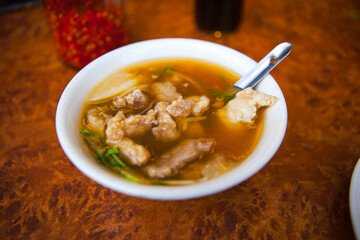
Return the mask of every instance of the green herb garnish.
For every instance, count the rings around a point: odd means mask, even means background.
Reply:
[[[171,71],[175,72],[177,70],[171,67],[166,67],[161,71],[166,72],[170,72],[168,71],[172,72]]]
[[[90,130],[89,130],[85,128],[84,128],[79,132],[82,133],[83,133],[94,137],[98,139],[103,143],[105,143],[105,141],[102,137],[95,133]]]
[[[122,173],[119,174],[125,179],[132,182],[138,182],[138,178],[137,180],[136,178],[122,172]]]
[[[105,160],[102,155],[98,150],[96,153],[96,156],[95,156],[98,163],[102,165],[105,165]]]
[[[118,175],[127,180],[133,182],[138,182],[138,179],[135,177],[131,176],[131,175],[128,171],[130,170],[128,166],[116,155],[121,153],[121,152],[120,148],[116,147],[113,148],[110,148],[105,151],[102,155],[102,158],[105,159],[108,164],[110,164],[111,169],[117,173]]]
[[[349,12],[349,17],[356,20],[360,20],[360,15],[356,13],[352,12]]]
[[[211,95],[212,94],[216,97],[224,99],[225,103],[229,102],[231,100],[235,97],[235,95],[231,95],[222,93],[220,93],[212,89],[210,91]]]
[[[153,75],[157,77],[158,77],[167,73],[176,72],[176,69],[175,69],[171,67],[165,67],[164,69],[157,71],[155,71],[151,74]]]
[[[128,170],[130,168],[121,160],[120,159],[116,154],[120,153],[120,148],[116,147],[115,148],[107,149],[103,155],[108,162],[112,165],[119,165],[123,167]]]
[[[93,154],[97,162],[102,165],[105,165],[105,160],[102,155],[103,151],[104,153],[104,148],[100,143],[100,145],[90,140],[88,137],[84,136],[84,140],[86,144],[89,149]]]
[[[129,181],[133,182],[137,182],[139,181],[136,177],[131,174],[129,166],[125,162],[121,160],[120,155],[121,157],[121,151],[119,147],[109,148],[104,139],[95,133],[85,128],[84,128],[79,132],[85,134],[84,139],[87,146],[88,146],[96,160],[101,165],[109,167],[121,177]],[[91,136],[101,141],[101,143],[95,143],[93,138],[91,141],[88,136]]]
[[[226,80],[225,76],[221,75],[220,77],[225,83],[229,84],[230,83]]]

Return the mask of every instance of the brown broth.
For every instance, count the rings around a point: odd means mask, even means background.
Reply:
[[[221,120],[217,116],[215,108],[211,108],[202,115],[207,117],[205,120],[189,124],[188,130],[182,134],[181,138],[173,142],[165,144],[156,142],[151,131],[140,138],[133,139],[138,143],[143,145],[150,150],[154,158],[158,157],[169,150],[183,139],[201,137],[213,138],[216,142],[214,153],[225,153],[238,165],[251,154],[256,145],[262,130],[264,114],[263,110],[258,111],[258,115],[255,121],[251,126],[243,124],[234,125],[228,124]],[[240,77],[219,66],[195,60],[187,59],[170,59],[141,63],[118,71],[122,72],[135,73],[141,76],[142,82],[153,82],[152,74],[161,72],[163,69],[168,68],[174,69],[178,72],[189,77],[195,81],[197,86],[189,86],[185,88],[180,84],[176,84],[178,92],[185,97],[197,95],[206,95],[210,100],[210,105],[215,102],[216,98],[210,92],[211,89],[217,92],[222,92],[234,84]],[[202,178],[201,170],[210,157],[206,155],[203,159],[192,162],[182,169],[179,174],[171,179],[180,180],[194,180]],[[86,102],[81,113],[80,128],[84,128],[84,118],[88,109],[97,106],[103,106],[111,103],[111,99],[110,101],[101,102],[94,105]],[[131,171],[136,175],[140,175],[145,179],[150,179],[145,172],[142,167],[135,166]],[[110,113],[115,114],[115,112]]]

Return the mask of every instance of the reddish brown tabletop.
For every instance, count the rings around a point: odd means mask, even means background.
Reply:
[[[219,39],[198,30],[194,23],[194,9],[192,0],[128,0],[127,11],[133,42],[149,39],[169,37],[180,37],[202,39],[219,43],[241,51],[257,61],[280,42],[287,41],[293,43],[293,52],[271,73],[282,89],[286,99],[289,113],[287,133],[279,151],[263,169],[246,181],[224,192],[198,199],[182,201],[157,201],[135,198],[106,189],[85,176],[73,166],[60,147],[55,130],[55,114],[58,101],[66,85],[77,72],[62,63],[58,58],[42,6],[38,6],[0,14],[0,235],[0,239],[246,239],[354,239],[349,210],[349,188],[352,172],[360,154],[360,6],[358,0],[338,1],[246,0],[241,26],[235,33],[224,35]]]

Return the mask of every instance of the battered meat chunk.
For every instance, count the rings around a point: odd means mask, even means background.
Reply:
[[[165,110],[169,105],[167,102],[160,102],[154,107],[155,111],[157,114],[157,126],[152,128],[152,132],[156,139],[163,141],[172,141],[178,138],[180,135],[176,127],[176,123],[172,118],[169,113]]]
[[[129,138],[123,138],[121,141],[114,143],[111,144],[112,147],[119,147],[122,154],[126,159],[134,165],[136,165],[140,166],[145,164],[150,160],[151,156],[151,155],[150,151],[146,149],[143,145],[138,144]]]
[[[117,107],[118,108],[122,108],[126,106],[127,104],[126,100],[123,97],[117,96],[113,98],[113,105]]]
[[[123,126],[123,130],[127,136],[132,137],[137,137],[142,135],[152,128],[152,126],[158,122],[155,119],[156,112],[153,110],[149,110],[146,115],[134,115],[127,118],[123,121],[124,125]]]
[[[156,112],[158,112],[165,111],[165,110],[169,105],[169,103],[167,102],[159,102],[155,105],[154,110]]]
[[[141,108],[145,106],[148,102],[148,98],[140,89],[136,89],[124,97],[117,96],[113,98],[113,103],[117,108],[121,108],[127,106],[131,106],[135,108]]]
[[[128,161],[135,165],[142,165],[146,163],[150,160],[151,156],[150,152],[143,146],[134,142],[134,141],[126,137],[124,133],[125,123],[125,117],[122,111],[120,111],[107,122],[107,126],[106,133],[107,138],[106,143],[111,147],[120,147],[121,152]]]
[[[151,85],[151,91],[154,96],[156,96],[157,100],[171,103],[172,101],[176,100],[181,96],[177,91],[176,87],[170,82],[156,82]]]
[[[124,136],[123,125],[123,121],[125,118],[124,112],[120,111],[116,113],[116,115],[108,120],[107,125],[106,131],[105,131],[107,139],[106,142],[109,144],[118,142],[122,140]]]
[[[141,108],[145,106],[148,101],[148,99],[146,95],[139,89],[136,89],[130,93],[126,96],[125,97],[126,102],[130,105],[135,107],[136,108]]]
[[[207,153],[212,152],[215,142],[213,139],[202,138],[198,139],[189,139],[185,140],[163,155],[156,162],[152,163],[147,166],[147,172],[150,177],[155,177],[164,178],[177,175],[180,169],[184,167],[188,163],[200,159]]]
[[[99,107],[95,107],[87,111],[86,116],[87,125],[88,129],[101,136],[104,136],[104,132],[106,123],[110,118],[111,116],[107,114]]]
[[[225,107],[225,114],[227,118],[228,118],[230,122],[235,123],[244,122],[251,123],[256,115],[256,111],[261,107],[274,105],[278,99],[276,97],[255,91],[251,88],[247,88],[237,93],[235,98],[228,102],[228,103]]]
[[[190,100],[184,100],[181,95],[177,100],[172,101],[172,102],[165,110],[171,115],[176,118],[180,118],[178,117],[184,118],[188,116],[191,112],[192,108],[192,101]]]
[[[206,111],[209,107],[210,102],[209,98],[203,95],[204,96],[193,96],[186,99],[193,101],[192,102],[192,107],[191,111],[192,115],[197,116],[201,116],[205,110]]]

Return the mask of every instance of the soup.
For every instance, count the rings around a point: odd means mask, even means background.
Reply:
[[[242,91],[236,95],[235,99],[222,93],[236,82],[240,77],[221,67],[195,60],[183,59],[169,59],[143,63],[120,70],[107,77],[90,94],[82,110],[80,121],[80,132],[88,150],[98,162],[127,180],[145,184],[160,184],[181,185],[208,180],[217,177],[239,165],[253,150],[259,138],[263,124],[264,110],[263,106],[271,106],[277,98],[248,89]],[[238,109],[238,106],[248,107],[248,109]],[[245,118],[239,118],[246,114]]]

